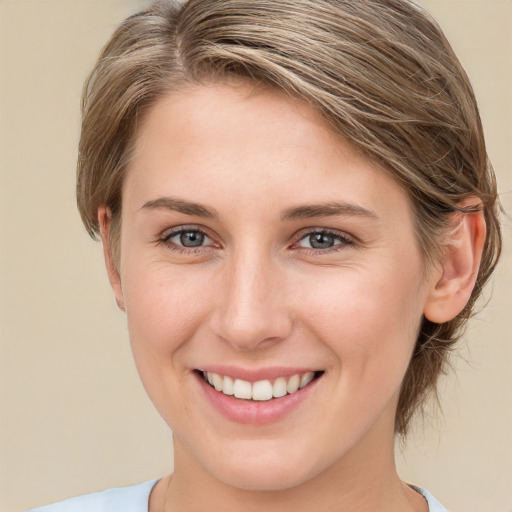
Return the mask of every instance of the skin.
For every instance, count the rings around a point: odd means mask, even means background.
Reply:
[[[423,314],[436,322],[459,313],[471,291],[486,230],[480,215],[463,218],[443,261],[433,269],[425,269],[414,232],[412,208],[407,194],[387,175],[332,133],[316,111],[277,93],[241,83],[195,87],[160,99],[139,126],[133,160],[123,188],[120,262],[115,266],[109,251],[109,209],[99,209],[107,267],[116,298],[127,313],[130,338],[137,367],[149,396],[174,433],[175,474],[159,482],[151,495],[150,510],[266,510],[427,511],[425,500],[398,479],[394,461],[394,422],[399,392]],[[276,367],[306,367],[325,372],[299,407],[278,421],[263,425],[243,425],[221,416],[200,390],[194,370],[212,364],[233,365],[245,369]],[[344,206],[335,214],[283,218],[298,206],[334,204]],[[180,246],[179,228],[206,232],[203,245],[191,249]],[[197,210],[175,211],[176,202],[154,205],[164,197],[184,202],[203,205],[217,215],[212,218]],[[332,248],[311,248],[311,231],[330,231]]]

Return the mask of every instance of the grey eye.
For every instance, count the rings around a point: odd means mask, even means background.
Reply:
[[[343,248],[344,246],[351,245],[352,241],[344,235],[328,231],[314,231],[316,232],[311,232],[302,237],[298,244],[300,247],[308,249],[325,250],[335,248]]]
[[[163,243],[173,246],[188,248],[195,248],[213,245],[213,241],[204,233],[197,229],[185,229],[179,229],[170,233],[163,239]]]
[[[333,247],[336,243],[336,239],[332,235],[325,233],[311,233],[307,238],[310,247],[316,249],[325,249]]]
[[[183,231],[177,235],[173,239],[179,237],[179,244],[185,247],[198,247],[202,245],[207,237],[202,233],[197,231]]]

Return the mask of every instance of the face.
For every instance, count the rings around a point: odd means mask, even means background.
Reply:
[[[394,418],[400,386],[410,359],[429,290],[414,232],[411,206],[405,192],[388,176],[329,131],[322,118],[310,108],[274,92],[251,89],[247,84],[202,86],[161,99],[140,125],[133,161],[123,187],[120,275],[112,280],[118,300],[126,307],[130,337],[137,368],[150,397],[174,433],[177,470],[185,466],[234,486],[249,489],[285,489],[348,466],[368,470],[392,455]]]

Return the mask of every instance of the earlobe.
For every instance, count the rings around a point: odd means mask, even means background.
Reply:
[[[477,277],[486,236],[486,228],[484,216],[482,211],[454,214],[453,221],[453,231],[449,234],[448,242],[432,280],[432,285],[424,309],[424,316],[433,323],[443,323],[451,320],[463,310],[471,296]],[[464,202],[461,207],[466,208],[478,201],[473,198]]]
[[[110,209],[104,206],[100,206],[98,209],[98,220],[100,228],[105,264],[109,280],[115,296],[116,303],[121,310],[125,311],[124,301],[119,271],[113,257],[112,252],[111,230],[112,216]]]

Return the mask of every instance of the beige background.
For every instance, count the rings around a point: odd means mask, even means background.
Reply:
[[[74,204],[74,170],[78,128],[78,107],[81,84],[96,55],[117,22],[141,2],[77,0],[0,0],[0,381],[0,512],[15,511],[78,494],[157,477],[172,468],[170,433],[145,396],[131,360],[123,315],[116,309],[106,279],[99,245],[89,240],[80,223]],[[510,325],[512,294],[511,220],[506,223],[506,254],[487,297],[492,297],[488,308],[472,323],[455,364],[458,377],[450,376],[442,384],[443,417],[432,417],[424,429],[419,428],[398,458],[403,478],[429,488],[455,512],[512,512],[512,330]],[[431,0],[423,2],[441,22],[471,76],[480,102],[490,153],[499,178],[504,205],[512,213],[512,2],[508,0]]]

